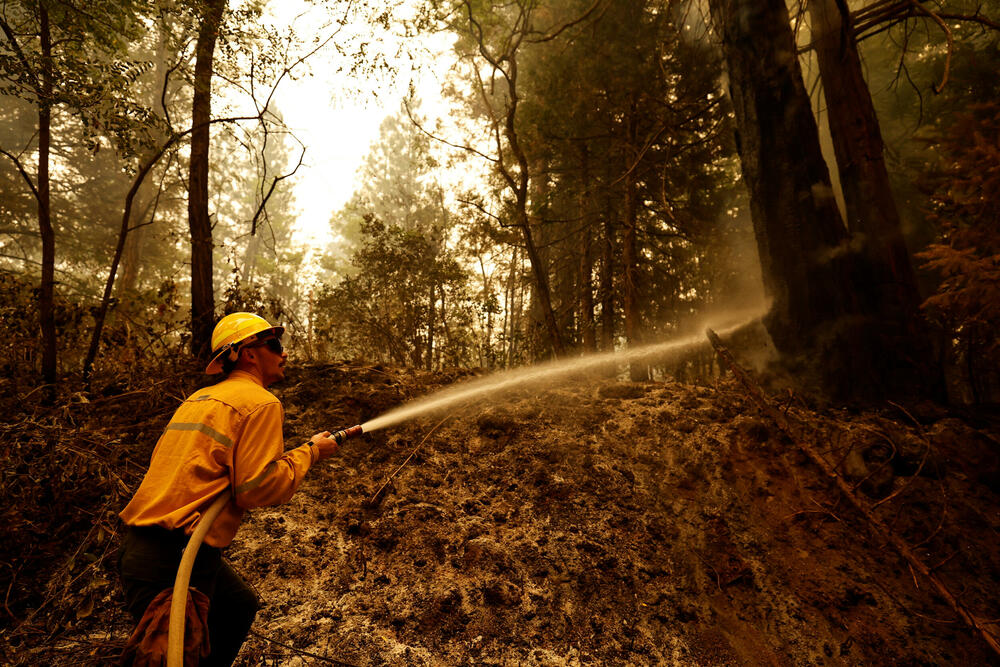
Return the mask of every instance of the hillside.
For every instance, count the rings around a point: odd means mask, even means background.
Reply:
[[[229,552],[232,563],[258,589],[263,604],[240,664],[452,665],[457,664],[897,665],[1000,664],[987,645],[843,501],[834,487],[730,378],[708,386],[576,378],[571,384],[515,393],[363,436],[314,469],[291,503],[252,512]],[[85,515],[101,516],[109,534],[115,525],[109,517],[138,475],[178,393],[198,380],[189,375],[171,389],[70,406],[47,422],[41,417],[4,426],[17,464],[53,423],[74,424],[69,441],[52,442],[60,458],[88,444],[98,487],[70,503],[76,479],[49,478],[48,503],[42,485],[8,477],[4,528],[19,536],[1,554],[18,575],[3,582],[9,596],[2,642],[13,664],[103,664],[120,648],[129,630],[112,576],[114,535],[95,536]],[[990,620],[1000,616],[996,592],[1000,573],[1000,428],[997,421],[925,405],[874,412],[814,411],[789,398],[780,408],[870,500],[899,492],[877,510],[973,611]],[[343,364],[300,368],[277,390],[286,406],[286,434],[291,444],[322,428],[360,423],[412,398],[462,379],[464,373],[423,373]],[[73,523],[46,511],[91,502]]]

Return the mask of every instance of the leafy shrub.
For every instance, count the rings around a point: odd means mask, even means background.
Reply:
[[[924,302],[923,307],[929,318],[943,328],[950,342],[949,354],[953,366],[962,369],[969,395],[965,398],[974,402],[1000,401],[1000,339],[996,334],[1000,326],[1000,102],[975,106],[960,116],[940,143],[941,169],[934,185],[930,216],[939,228],[938,240],[916,256],[924,261],[924,267],[938,272],[942,279],[935,292]]]

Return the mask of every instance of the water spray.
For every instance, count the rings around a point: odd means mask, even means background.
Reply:
[[[526,386],[543,379],[550,380],[597,368],[608,363],[630,362],[689,349],[705,343],[700,333],[660,343],[623,351],[615,351],[574,359],[565,359],[527,368],[504,372],[455,386],[394,409],[366,422],[336,431],[329,436],[340,445],[363,434],[405,422],[423,414],[437,412],[466,403],[472,399],[514,388]],[[215,501],[202,517],[184,552],[174,589],[169,619],[168,648],[168,667],[182,667],[184,628],[188,582],[196,554],[205,534],[230,497],[228,488]],[[710,323],[710,327],[726,333],[740,329],[760,317],[767,310],[758,308],[730,314],[726,318]],[[387,480],[371,499],[372,504],[395,475],[402,469],[423,443],[445,420],[441,420],[427,435],[404,462]]]
[[[425,414],[437,413],[466,404],[472,400],[509,390],[522,388],[544,381],[552,381],[601,368],[610,363],[624,363],[660,358],[706,345],[704,334],[699,332],[675,337],[663,342],[629,349],[612,351],[575,358],[561,359],[518,369],[505,371],[448,387],[432,394],[395,408],[356,427],[367,433],[393,426]],[[740,329],[759,319],[766,311],[766,307],[756,307],[728,313],[708,320],[705,324],[724,335]],[[353,432],[345,437],[352,437],[358,434]]]

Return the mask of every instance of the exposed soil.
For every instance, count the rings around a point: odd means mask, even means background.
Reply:
[[[828,481],[730,379],[708,386],[574,378],[573,384],[514,394],[370,434],[346,444],[339,455],[316,466],[289,504],[253,511],[227,554],[237,570],[256,586],[264,605],[237,664],[302,665],[336,661],[354,665],[575,664],[777,665],[1000,665],[1000,660],[896,553],[873,534]],[[994,419],[960,416],[927,404],[858,414],[786,404],[780,408],[807,427],[805,434],[872,501],[900,491],[877,512],[909,541],[969,608],[988,620],[1000,618],[1000,427]],[[410,399],[463,378],[464,373],[424,373],[345,365],[300,368],[277,392],[286,406],[286,434],[292,444],[323,428],[358,424]],[[114,585],[108,585],[90,612],[55,634],[7,627],[2,636],[15,664],[99,664],[120,647],[129,630]],[[169,409],[151,419],[150,434],[165,423]],[[130,456],[147,457],[155,435]],[[108,557],[100,565],[110,579]]]

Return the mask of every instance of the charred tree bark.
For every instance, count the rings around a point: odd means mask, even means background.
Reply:
[[[191,351],[196,357],[205,358],[210,351],[212,329],[214,325],[213,247],[212,226],[208,208],[208,186],[211,106],[211,84],[214,68],[214,52],[218,34],[226,4],[226,0],[206,0],[202,13],[202,19],[196,46],[196,58],[192,115],[191,147],[189,181],[189,226],[191,238],[191,326],[192,330]]]
[[[849,13],[842,13],[837,0],[811,0],[808,4],[812,21],[813,40],[827,107],[827,116],[846,206],[846,222],[848,230],[860,243],[875,270],[872,279],[877,290],[872,295],[879,299],[877,307],[887,302],[895,305],[901,315],[911,316],[918,311],[919,300],[913,269],[904,241],[898,212],[893,196],[883,156],[883,143],[879,125],[853,37]]]
[[[809,4],[813,38],[827,109],[827,117],[845,203],[847,227],[853,246],[859,249],[868,290],[861,295],[869,300],[862,307],[876,314],[878,332],[895,355],[884,363],[885,371],[896,383],[909,384],[922,379],[934,384],[935,373],[926,368],[930,357],[926,332],[919,311],[919,292],[884,160],[882,136],[853,35],[852,18],[843,0],[812,0]]]
[[[710,11],[721,37],[730,79],[730,91],[737,122],[737,144],[744,180],[749,192],[752,217],[765,286],[773,304],[765,323],[778,349],[786,354],[812,353],[827,389],[835,393],[863,390],[875,380],[864,357],[877,353],[866,341],[862,293],[868,288],[858,277],[856,256],[836,205],[826,165],[821,153],[817,128],[803,83],[785,0],[709,0]]]

